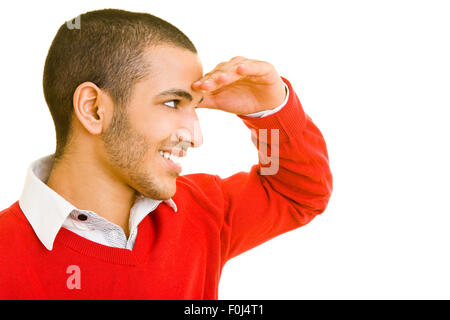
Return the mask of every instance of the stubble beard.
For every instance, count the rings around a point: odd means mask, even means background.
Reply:
[[[142,168],[145,163],[147,153],[152,150],[146,137],[133,130],[129,123],[125,108],[119,108],[117,111],[115,110],[111,124],[106,130],[102,137],[107,155],[111,165],[123,171],[133,185],[130,186],[136,191],[136,195],[142,195],[157,200],[166,200],[172,196],[162,190],[162,183],[158,183],[153,175],[149,172]]]

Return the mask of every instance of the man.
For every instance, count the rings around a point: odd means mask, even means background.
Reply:
[[[289,81],[279,76],[274,67],[266,62],[237,57],[222,63],[205,75],[193,44],[180,30],[165,21],[148,14],[109,9],[89,12],[78,17],[79,28],[63,24],[54,38],[46,59],[43,82],[45,98],[54,121],[57,140],[56,153],[31,163],[20,200],[0,213],[0,297],[4,299],[217,299],[220,274],[226,261],[275,236],[306,224],[325,210],[332,190],[332,181],[325,142],[320,132],[304,111]],[[200,174],[180,175],[179,158],[186,156],[188,147],[198,147],[203,143],[195,109],[205,107],[236,114],[253,133],[253,142],[260,152],[260,161],[247,172],[241,172],[224,179],[216,175]],[[273,170],[267,167],[267,158],[278,165]]]

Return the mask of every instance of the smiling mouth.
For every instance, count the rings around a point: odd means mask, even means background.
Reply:
[[[159,153],[163,160],[168,166],[171,170],[177,172],[178,174],[181,173],[182,169],[182,167],[179,161],[180,157],[166,151],[164,151],[160,150]]]

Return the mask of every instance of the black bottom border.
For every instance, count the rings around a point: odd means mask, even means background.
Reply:
[[[162,300],[130,301],[126,300],[112,301],[89,300],[65,301],[56,300],[34,301],[0,301],[0,306],[3,312],[11,308],[15,316],[23,312],[32,311],[35,316],[39,313],[38,310],[61,310],[72,310],[81,315],[88,309],[90,317],[98,314],[103,320],[107,314],[118,315],[122,312],[129,317],[148,315],[152,319],[292,319],[325,317],[349,319],[364,319],[368,317],[402,317],[409,316],[430,318],[430,316],[447,314],[448,300]]]

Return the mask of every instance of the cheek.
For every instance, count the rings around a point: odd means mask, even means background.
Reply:
[[[155,106],[149,110],[145,109],[135,113],[130,117],[130,121],[133,126],[134,131],[145,137],[149,148],[155,148],[154,152],[157,152],[161,147],[173,145],[175,143],[169,140],[174,139],[173,134],[176,121],[176,114],[170,110],[166,111]]]
[[[166,118],[160,118],[159,120],[155,120],[146,123],[143,127],[141,132],[144,134],[149,142],[157,147],[165,146],[170,144],[169,139],[170,141],[173,130],[173,122]]]
[[[150,145],[158,149],[159,148],[168,144],[167,142],[170,140],[171,134],[171,127],[165,123],[161,122],[156,124],[150,125],[146,128],[145,133],[146,139]]]

